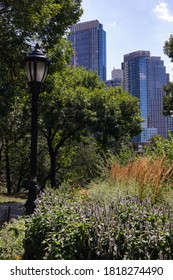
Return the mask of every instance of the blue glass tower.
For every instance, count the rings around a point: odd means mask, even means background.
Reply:
[[[165,138],[167,138],[168,124],[168,118],[163,117],[163,97],[164,93],[163,86],[168,84],[168,78],[166,72],[166,67],[164,66],[164,62],[162,61],[160,57],[150,57],[148,60],[148,127],[157,127],[158,129],[158,134],[159,134]]]
[[[163,116],[163,97],[164,93],[163,86],[168,83],[168,74],[166,74],[166,69],[163,62],[160,57],[151,57],[149,51],[138,51],[124,55],[124,61],[122,65],[123,71],[123,88],[133,95],[139,98],[139,105],[141,116],[145,121],[141,124],[143,130],[141,134],[137,135],[133,140],[135,142],[144,142],[148,141],[154,135],[159,134],[165,138],[167,137],[168,123],[168,119]]]
[[[142,124],[142,128],[143,130],[141,134],[135,137],[134,137],[133,141],[136,142],[146,142],[147,132],[148,111],[147,104],[147,60],[149,56],[150,58],[150,52],[146,51],[138,51],[125,55],[124,58],[123,68],[124,82],[124,89],[126,90],[134,96],[138,97],[139,101],[139,106],[141,114],[141,118],[142,117],[144,121]]]
[[[71,27],[71,33],[68,38],[72,43],[74,54],[72,61],[72,64],[75,66],[80,65],[78,66],[82,66],[87,70],[91,70],[97,73],[100,78],[104,81],[106,81],[106,33],[103,29],[103,25],[97,20],[92,20],[94,21],[90,21],[77,24]]]

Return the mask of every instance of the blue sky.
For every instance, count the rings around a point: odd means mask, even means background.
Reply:
[[[113,68],[121,68],[121,62],[123,62],[123,55],[134,51],[143,50],[151,51],[151,56],[159,56],[164,60],[167,71],[170,75],[170,79],[173,80],[173,63],[170,63],[170,59],[163,53],[164,42],[169,38],[170,34],[173,34],[173,0],[93,0],[83,0],[82,5],[84,12],[80,20],[82,22],[96,19],[103,24],[103,27],[106,32],[107,40],[107,79],[111,79],[111,72]]]

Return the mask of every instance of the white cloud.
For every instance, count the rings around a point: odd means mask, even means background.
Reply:
[[[156,6],[153,10],[153,11],[157,17],[158,18],[162,20],[168,21],[169,22],[173,22],[173,13],[172,15],[168,8],[168,4],[165,2],[163,1],[158,4]]]

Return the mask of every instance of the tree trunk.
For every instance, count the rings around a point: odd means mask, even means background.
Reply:
[[[50,177],[51,183],[51,187],[54,188],[56,187],[56,153],[52,150],[50,151],[49,152],[50,156],[51,168]]]
[[[1,168],[2,158],[2,154],[3,144],[1,144],[0,151],[0,175],[1,173]]]
[[[8,145],[8,141],[9,140],[5,139],[5,155],[6,171],[6,179],[7,193],[10,194],[11,194],[11,183],[10,168],[9,153]]]

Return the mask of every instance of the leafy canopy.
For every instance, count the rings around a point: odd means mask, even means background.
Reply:
[[[167,41],[166,40],[163,48],[164,53],[171,59],[172,62],[173,60],[173,36],[172,33]]]
[[[42,129],[45,135],[52,133],[52,142],[58,143],[57,140],[63,136],[72,135],[80,130],[87,129],[103,146],[108,145],[108,141],[109,137],[113,137],[115,140],[119,140],[120,136],[129,135],[127,136],[132,137],[141,131],[141,120],[138,107],[138,100],[120,88],[107,88],[104,83],[100,81],[95,73],[79,68],[68,67],[65,70],[55,73],[53,77],[49,77],[48,84],[51,92],[45,92],[40,96]]]
[[[167,86],[164,87],[164,90],[166,94],[164,95],[163,106],[164,112],[163,112],[165,116],[171,116],[173,112],[173,83],[170,82]],[[173,62],[173,35],[171,34],[169,38],[165,43],[163,49],[164,53],[170,58],[171,62]]]

